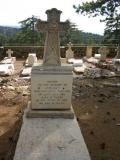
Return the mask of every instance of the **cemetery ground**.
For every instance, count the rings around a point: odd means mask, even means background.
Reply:
[[[110,84],[120,84],[120,76],[115,76],[117,77],[106,78],[90,79],[74,78],[73,86],[73,90],[72,103],[76,116],[89,151],[92,160],[120,160],[120,134],[119,136],[120,130],[120,86],[115,85],[111,86]],[[25,60],[17,60],[15,63],[15,74],[11,76],[0,77],[0,160],[12,160],[14,153],[22,122],[22,118],[23,112],[27,104],[28,99],[30,99],[30,79],[19,79],[19,74],[22,68],[23,64]]]

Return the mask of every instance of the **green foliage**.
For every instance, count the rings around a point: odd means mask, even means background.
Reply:
[[[101,44],[103,40],[103,37],[99,35],[95,34],[82,32],[82,31],[77,29],[75,24],[74,24],[69,21],[70,25],[70,27],[69,32],[65,34],[61,34],[60,37],[61,41],[61,45],[65,45],[69,42],[73,42],[71,43],[78,45],[83,44],[87,44],[91,45],[96,44]]]
[[[120,44],[120,13],[120,0],[99,0],[95,1],[94,3],[94,1],[82,3],[82,5],[79,4],[78,6],[73,6],[76,10],[77,13],[80,13],[84,15],[88,15],[94,17],[100,15],[104,16],[104,19],[100,21],[102,22],[102,21],[106,22],[105,36],[105,41],[108,42],[114,43],[116,44]]]
[[[39,33],[35,30],[35,26],[37,21],[37,18],[35,16],[31,16],[33,17],[30,17],[24,20],[19,22],[21,24],[21,28],[19,32],[16,35],[9,39],[9,44],[13,44],[13,43],[24,45],[42,45],[44,44],[44,40],[45,38],[44,34]]]
[[[4,45],[6,43],[7,39],[8,38],[4,35],[0,34],[0,46]]]
[[[108,156],[106,154],[102,154],[100,160],[108,160]]]
[[[4,33],[7,33],[8,34],[6,28],[3,27],[4,32],[2,31],[0,32],[4,34],[1,34],[0,37],[0,41],[3,45],[20,46],[26,45],[28,46],[32,46],[39,45],[37,46],[44,45],[45,39],[45,34],[43,33],[37,32],[35,29],[35,25],[37,21],[37,18],[34,18],[34,16],[30,17],[32,18],[27,18],[27,19],[20,22],[21,26],[21,28],[17,30],[17,33],[15,28],[12,28],[11,26],[11,31],[9,28],[9,33],[13,33],[12,35],[7,36]],[[82,32],[82,31],[77,29],[76,25],[70,22],[69,21],[70,27],[70,28],[68,33],[64,32],[60,32],[60,45],[65,45],[69,43],[67,42],[71,42],[74,44],[80,45],[85,44],[85,45],[87,44],[91,45],[96,44],[100,44],[102,41],[102,36],[95,34]],[[15,29],[15,33],[14,30],[14,29]]]

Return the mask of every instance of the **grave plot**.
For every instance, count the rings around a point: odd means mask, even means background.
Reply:
[[[99,62],[99,59],[94,56],[93,58],[92,53],[92,47],[91,46],[87,46],[86,49],[86,56],[84,57],[83,58],[84,61],[89,63],[96,64]]]
[[[73,68],[73,71],[76,73],[84,73],[84,71],[86,67],[87,66],[83,63],[83,59],[75,59],[74,56],[74,52],[73,52],[71,47],[74,46],[70,43],[72,42],[69,42],[67,51],[66,52],[66,61],[68,64],[72,64]]]
[[[5,57],[0,63],[0,75],[4,76],[7,75],[13,75],[14,73],[15,68],[14,70],[14,64],[16,60],[16,58],[15,57],[11,57],[11,54],[13,54],[13,50],[12,52],[11,49],[7,49],[9,50],[5,52],[8,54],[8,57]]]
[[[106,78],[102,79],[101,77],[97,79],[89,79],[78,77],[74,78],[73,87],[72,102],[77,119],[85,139],[88,149],[90,153],[91,159],[95,160],[99,159],[103,156],[117,160],[119,160],[118,157],[120,157],[119,148],[120,148],[119,137],[119,122],[120,112],[119,108],[120,102],[120,90],[119,92],[120,77]],[[19,132],[22,120],[22,116],[23,108],[27,106],[28,97],[29,93],[27,87],[30,82],[31,81],[21,80],[19,82],[19,78],[14,76],[14,80],[11,81],[11,78],[7,77],[1,77],[0,80],[0,139],[0,159],[8,157],[13,159],[14,152],[15,150],[15,146]],[[16,76],[18,75],[24,61],[16,61],[16,65],[15,68],[18,69]],[[15,88],[17,88],[24,90],[22,98],[18,93]],[[15,101],[11,101],[12,97],[16,97]],[[24,107],[20,106],[22,101],[23,106]],[[7,87],[12,86],[13,87]]]
[[[9,75],[9,76],[14,74],[14,65],[12,64],[5,64],[7,63],[3,64],[5,63],[0,63],[0,75],[4,76]]]
[[[76,59],[75,60],[74,55],[72,59],[71,56],[74,52],[72,51],[71,46],[74,46],[70,44],[68,46],[68,50],[66,52],[66,61],[68,64],[72,64],[73,68],[73,70],[77,75],[81,74],[81,76],[86,77],[94,78],[101,77],[111,77],[116,76],[115,71],[115,70],[119,72],[120,70],[120,59],[117,58],[117,56],[115,58],[111,59],[109,59],[106,57],[109,53],[109,49],[105,46],[99,48],[98,53],[94,55],[94,58],[92,55],[92,47],[89,47],[89,45],[86,49],[86,56],[80,59]],[[119,55],[118,53],[116,54]],[[69,56],[70,54],[70,58]]]
[[[28,107],[24,115],[23,123],[20,134],[15,153],[14,160],[21,160],[21,158],[25,160],[29,159],[30,160],[36,159],[37,160],[41,159],[42,160],[48,159],[53,160],[57,159],[72,160],[85,159],[89,160],[90,159],[88,151],[82,135],[79,128],[73,111],[71,102],[73,77],[72,72],[72,65],[62,65],[60,59],[60,47],[59,32],[63,30],[67,31],[69,28],[69,24],[66,22],[60,22],[60,15],[62,12],[54,8],[51,9],[46,11],[47,17],[47,22],[38,20],[37,25],[37,29],[40,31],[46,32],[46,39],[44,48],[44,53],[43,64],[39,65],[33,66],[32,70],[31,79],[31,100],[28,104]]]
[[[27,61],[26,59],[25,64],[21,72],[20,76],[25,77],[30,77],[31,75],[32,66],[36,64],[37,62],[37,58],[35,53],[29,53],[28,56]]]

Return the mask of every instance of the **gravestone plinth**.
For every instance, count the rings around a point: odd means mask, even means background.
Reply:
[[[33,85],[32,86],[32,109],[70,109],[71,104],[72,86],[72,67],[67,66],[63,66],[59,67],[60,66],[54,67],[44,67],[42,66],[40,67],[37,66],[33,68],[32,73],[33,77],[32,75],[31,81]]]
[[[72,66],[68,65],[64,65],[66,66],[55,66],[57,67],[49,66],[35,66],[32,68],[31,85],[32,88],[30,89],[32,90],[31,95],[31,102],[29,105],[29,110],[27,114],[27,117],[43,117],[62,118],[73,118],[74,116],[73,112],[71,108],[72,85],[73,80],[72,71]]]

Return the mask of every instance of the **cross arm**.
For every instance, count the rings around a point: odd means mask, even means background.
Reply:
[[[44,21],[42,21],[39,19],[36,24],[36,26],[35,26],[38,31],[42,32],[46,32],[48,28],[48,22]]]

